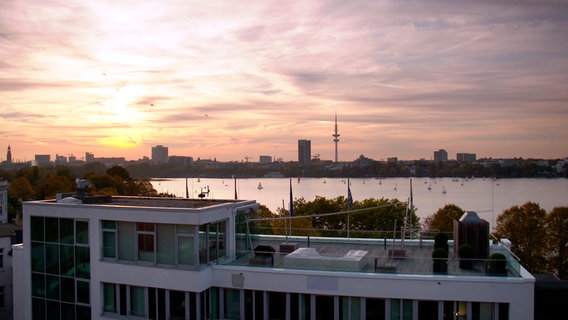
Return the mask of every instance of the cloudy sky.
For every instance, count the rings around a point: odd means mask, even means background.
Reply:
[[[339,160],[350,161],[362,154],[377,160],[393,156],[403,159],[432,158],[433,151],[443,147],[453,159],[456,152],[476,153],[478,157],[523,157],[556,158],[568,156],[568,1],[353,1],[136,1],[2,0],[0,8],[0,160],[6,160],[6,147],[11,144],[14,159],[31,160],[35,154],[70,155],[82,158],[87,150],[97,157],[123,156],[132,161],[149,155],[152,145],[168,145],[170,154],[229,161],[268,155],[288,161],[297,160],[297,139],[312,140],[312,153],[330,160],[334,158],[333,129],[335,112],[339,123]]]

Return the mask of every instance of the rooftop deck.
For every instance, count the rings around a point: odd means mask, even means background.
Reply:
[[[497,276],[487,271],[488,259],[473,260],[473,269],[462,269],[458,258],[453,252],[453,247],[450,242],[449,254],[447,262],[447,272],[435,273],[433,267],[432,252],[434,248],[432,240],[405,240],[404,246],[399,239],[393,244],[393,240],[375,239],[312,238],[285,238],[262,236],[253,246],[268,246],[274,249],[273,255],[267,251],[255,252],[248,252],[227,264],[254,267],[332,271],[418,275],[426,275],[441,274],[455,276]],[[507,258],[507,273],[498,276],[515,277],[520,277],[520,265],[516,259],[504,245],[494,243],[490,248],[490,254],[498,252],[504,254]]]

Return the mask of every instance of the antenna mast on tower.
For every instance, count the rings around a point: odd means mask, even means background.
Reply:
[[[335,138],[333,140],[335,144],[335,161],[337,164],[338,160],[338,146],[339,138],[340,134],[338,134],[337,117],[337,113],[335,111],[335,131],[333,135],[331,135]]]

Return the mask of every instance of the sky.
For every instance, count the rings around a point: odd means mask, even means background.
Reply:
[[[362,155],[374,159],[432,159],[434,150],[445,149],[452,160],[458,152],[474,153],[479,157],[562,158],[568,156],[568,1],[402,1],[398,0],[350,1],[193,1],[183,0],[137,1],[2,0],[0,8],[0,160],[6,160],[6,148],[11,145],[13,160],[32,160],[35,154],[74,155],[81,160],[88,151],[99,157],[124,157],[130,161],[151,155],[151,146],[167,145],[170,155],[225,161],[257,161],[260,154],[297,162],[297,139],[311,139],[312,153],[324,160],[334,160],[334,117],[337,113],[339,137],[339,161],[351,161]]]

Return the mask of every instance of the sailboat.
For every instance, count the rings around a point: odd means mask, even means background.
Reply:
[[[443,186],[443,188],[442,193],[445,194],[447,193],[445,186]]]
[[[431,190],[432,189],[431,184],[432,183],[430,183],[427,188],[429,190]]]
[[[257,188],[258,189],[260,190],[264,188],[263,187],[260,181]]]

